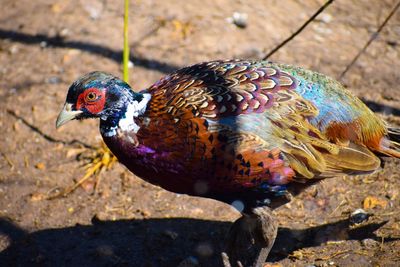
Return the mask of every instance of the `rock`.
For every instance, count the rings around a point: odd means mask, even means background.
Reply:
[[[354,225],[355,224],[359,224],[367,220],[370,216],[365,210],[361,209],[357,209],[351,214],[349,219],[350,223],[350,224]]]
[[[227,20],[228,22],[233,24],[240,28],[246,28],[247,26],[248,14],[244,13],[236,12],[234,12],[232,16],[232,17],[227,18]]]

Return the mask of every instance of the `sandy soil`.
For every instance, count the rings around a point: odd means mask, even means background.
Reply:
[[[144,182],[119,165],[100,175],[100,182],[94,191],[94,179],[66,197],[48,200],[48,195],[71,185],[83,175],[84,156],[92,152],[81,144],[99,147],[100,137],[96,121],[74,122],[56,132],[54,124],[70,83],[83,73],[101,69],[121,76],[121,63],[123,1],[99,0],[54,1],[48,0],[2,0],[0,12],[0,211],[0,266],[178,266],[183,261],[194,266],[219,266],[224,237],[232,223],[240,214],[227,205],[211,200],[174,194]],[[130,69],[131,85],[137,89],[145,88],[170,71],[197,62],[215,59],[240,58],[260,58],[302,24],[324,2],[315,0],[249,1],[232,0],[170,1],[132,1],[130,16],[130,42],[134,67]],[[381,171],[368,176],[334,178],[318,184],[275,212],[281,226],[278,239],[268,260],[280,266],[398,266],[400,258],[400,179],[399,160],[387,160]],[[382,22],[395,4],[395,0],[337,0],[300,35],[273,56],[272,60],[307,67],[337,78]],[[351,90],[365,101],[391,124],[400,126],[400,12],[398,12],[368,49],[341,80]],[[364,206],[370,215],[367,221],[356,227],[350,225],[348,218],[353,211]],[[248,14],[247,27],[240,28],[227,21],[235,11]]]

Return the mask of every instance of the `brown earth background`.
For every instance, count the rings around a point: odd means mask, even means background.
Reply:
[[[102,173],[96,188],[94,178],[66,197],[47,200],[48,195],[69,186],[84,175],[84,156],[93,152],[74,140],[98,147],[100,140],[97,121],[76,121],[56,131],[55,121],[64,101],[68,86],[80,75],[93,70],[102,70],[121,76],[121,59],[123,16],[123,1],[77,0],[56,1],[44,0],[0,0],[0,266],[179,266],[219,266],[224,237],[232,222],[240,215],[231,207],[216,201],[171,193],[142,181],[117,163],[112,170]],[[207,60],[236,58],[260,58],[292,33],[324,3],[318,0],[242,0],[166,1],[131,1],[129,35],[134,67],[130,69],[131,85],[137,90],[147,87],[164,75],[180,67]],[[280,224],[279,237],[269,257],[277,266],[400,266],[400,201],[399,190],[400,160],[389,159],[382,170],[367,176],[339,177],[323,181],[274,212]],[[337,79],[396,4],[395,0],[337,0],[302,33],[272,56],[271,60],[301,66],[327,74]],[[340,81],[391,124],[400,127],[400,12],[396,12],[379,36]],[[348,217],[353,211],[364,207],[371,217],[358,227],[349,227]],[[239,28],[227,20],[235,12],[248,14],[247,27]]]

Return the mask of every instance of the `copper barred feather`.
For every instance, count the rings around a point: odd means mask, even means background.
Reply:
[[[101,118],[101,132],[106,143],[123,164],[140,177],[175,192],[207,196],[223,200],[240,196],[250,199],[261,199],[272,194],[282,194],[292,187],[341,174],[360,174],[372,172],[380,167],[380,159],[376,154],[400,157],[400,145],[388,136],[398,138],[399,134],[393,130],[389,133],[385,123],[340,84],[327,76],[297,67],[262,61],[231,60],[206,62],[181,69],[165,77],[147,89],[138,93],[131,92],[129,86],[113,76],[97,72],[88,74],[73,84],[66,99],[73,107],[77,98],[89,88],[96,88],[106,95],[106,105],[98,114],[83,115]]]
[[[257,67],[248,62],[245,64],[240,64],[212,62],[183,69],[181,71],[169,76],[152,86],[149,90],[155,96],[151,103],[151,107],[154,112],[165,112],[178,117],[183,113],[188,111],[192,112],[194,116],[200,116],[211,119],[219,117],[224,117],[242,114],[257,113],[261,113],[272,106],[275,102],[283,102],[291,99],[291,93],[289,89],[294,89],[296,80],[288,74],[276,68],[270,67]],[[164,101],[163,105],[157,105],[163,102]]]

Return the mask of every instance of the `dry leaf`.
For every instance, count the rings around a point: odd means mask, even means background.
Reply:
[[[363,208],[366,209],[372,209],[378,206],[383,207],[381,208],[386,208],[386,207],[388,203],[386,200],[382,199],[373,196],[369,196],[365,198],[363,202]]]
[[[40,170],[45,170],[46,168],[45,164],[42,162],[38,163],[35,165],[35,169],[36,168]]]

